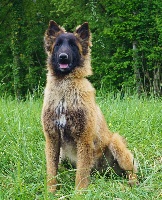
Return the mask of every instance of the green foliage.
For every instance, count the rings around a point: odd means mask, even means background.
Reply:
[[[55,20],[60,25],[65,27],[67,31],[73,31],[76,26],[88,20],[93,36],[92,59],[92,66],[94,71],[94,75],[91,79],[97,89],[103,87],[110,91],[125,90],[129,87],[139,93],[153,93],[156,95],[162,95],[162,49],[162,0],[145,1],[141,0],[125,1],[118,0],[110,1],[101,0],[103,1],[94,0],[86,1],[65,0],[59,1],[53,0],[13,1],[13,2],[2,0],[0,3],[1,10],[0,15],[0,40],[1,44],[0,49],[0,95],[6,93],[14,94],[18,97],[23,96],[29,91],[36,90],[38,86],[44,86],[45,82],[45,63],[46,57],[43,46],[43,36],[50,19]]]
[[[162,183],[161,162],[162,145],[161,141],[162,127],[162,100],[154,98],[147,99],[143,98],[139,99],[136,95],[130,96],[126,96],[121,101],[119,93],[114,100],[114,95],[105,93],[104,96],[98,95],[97,101],[105,116],[110,129],[115,132],[119,131],[127,140],[129,148],[133,153],[139,164],[139,168],[138,177],[140,182],[139,186],[131,188],[128,185],[127,180],[117,176],[112,171],[109,177],[95,173],[91,178],[91,182],[88,188],[81,194],[77,194],[74,189],[75,173],[75,169],[71,168],[68,169],[63,166],[59,166],[58,180],[59,188],[54,195],[48,193],[46,189],[46,168],[44,146],[45,148],[45,141],[41,125],[40,118],[42,103],[41,99],[36,99],[29,96],[27,101],[18,101],[11,98],[0,98],[0,105],[1,114],[0,119],[0,142],[1,140],[0,150],[1,154],[0,159],[0,199],[19,199],[23,200],[30,199],[47,199],[45,200],[60,199],[87,200],[92,199],[96,200],[101,199],[146,199],[150,200],[155,199],[160,199]]]
[[[1,33],[3,37],[1,39],[3,45],[0,52],[1,57],[8,59],[0,59],[0,86],[1,84],[0,92],[1,94],[5,93],[14,94],[19,98],[25,95],[29,91],[34,91],[38,86],[44,85],[45,81],[45,58],[43,46],[43,36],[47,21],[45,21],[44,17],[44,13],[46,9],[43,10],[42,5],[43,1],[39,1],[39,4],[34,3],[33,1],[29,2],[23,1],[15,1],[11,4],[10,2],[6,3],[2,1],[1,4],[3,8],[7,5],[7,9],[6,9],[3,14],[4,19],[1,23],[2,30],[1,28],[0,35]],[[40,8],[42,9],[42,12],[39,12]],[[4,35],[4,27],[6,30]]]

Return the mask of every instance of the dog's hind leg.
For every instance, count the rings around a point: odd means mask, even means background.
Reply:
[[[82,139],[80,138],[77,145],[77,166],[76,179],[75,184],[76,182],[76,190],[79,190],[87,187],[89,182],[90,174],[93,164],[93,153],[92,142],[89,141],[82,138]]]
[[[117,163],[122,170],[125,171],[130,181],[130,184],[134,184],[132,182],[132,179],[136,179],[136,175],[135,174],[137,171],[137,167],[134,160],[132,153],[130,152],[126,146],[126,144],[124,140],[119,134],[116,133],[112,135],[111,140],[109,144],[109,149],[111,152],[114,158],[117,162]]]

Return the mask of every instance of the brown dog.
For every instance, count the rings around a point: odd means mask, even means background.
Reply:
[[[47,165],[48,185],[51,192],[55,191],[57,183],[56,178],[59,160],[69,159],[74,164],[76,164],[76,189],[87,188],[91,170],[94,169],[101,171],[106,170],[109,166],[112,167],[117,174],[121,175],[125,173],[129,174],[129,177],[134,178],[137,170],[133,160],[133,156],[126,146],[125,142],[121,136],[117,134],[113,134],[108,130],[106,122],[100,110],[95,101],[95,90],[86,77],[92,74],[91,67],[90,51],[91,41],[91,35],[87,22],[77,28],[74,33],[69,33],[59,26],[54,21],[50,21],[49,26],[45,34],[45,48],[48,55],[47,64],[48,73],[47,78],[42,115],[42,120],[45,138],[46,138],[46,157]]]

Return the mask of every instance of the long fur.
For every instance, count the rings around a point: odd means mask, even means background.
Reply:
[[[124,139],[117,133],[113,134],[109,130],[103,115],[95,100],[95,90],[86,77],[92,74],[90,53],[91,39],[91,35],[87,22],[76,28],[75,32],[71,35],[65,31],[65,29],[59,26],[54,21],[50,21],[49,26],[45,34],[45,48],[48,56],[47,61],[47,80],[44,97],[44,102],[42,112],[42,121],[44,133],[46,141],[46,146],[45,150],[46,154],[48,186],[51,192],[55,191],[57,183],[56,177],[57,173],[59,160],[69,159],[77,168],[76,175],[76,189],[87,188],[89,181],[90,173],[93,168],[100,171],[105,170],[110,166],[114,169],[117,174],[121,175],[125,173],[132,174],[128,177],[135,177],[134,173],[138,171],[134,163],[134,159],[132,153],[128,150]],[[57,48],[55,47],[58,37],[64,38],[62,42],[69,41],[69,37],[73,38],[79,52],[81,61],[81,65],[73,67],[70,72],[65,73],[57,66],[58,69],[57,74],[55,70],[56,66],[53,61],[53,57]],[[67,48],[60,47],[60,51],[71,52],[70,42],[66,43]]]

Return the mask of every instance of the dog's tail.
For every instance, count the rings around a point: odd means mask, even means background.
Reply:
[[[115,133],[114,133],[111,138],[111,140],[109,144],[109,149],[111,152],[115,160],[117,160],[118,163],[121,168],[126,171],[130,171],[134,173],[138,172],[137,171],[137,165],[132,154],[128,149],[126,143],[126,142],[119,134]]]
[[[115,160],[117,160],[119,167],[125,171],[128,179],[129,179],[129,182],[128,182],[130,186],[137,185],[139,185],[139,181],[138,183],[136,172],[137,174],[137,165],[132,154],[128,149],[126,145],[126,141],[118,134],[116,133],[112,135],[111,140],[109,144],[109,149],[111,152]]]

